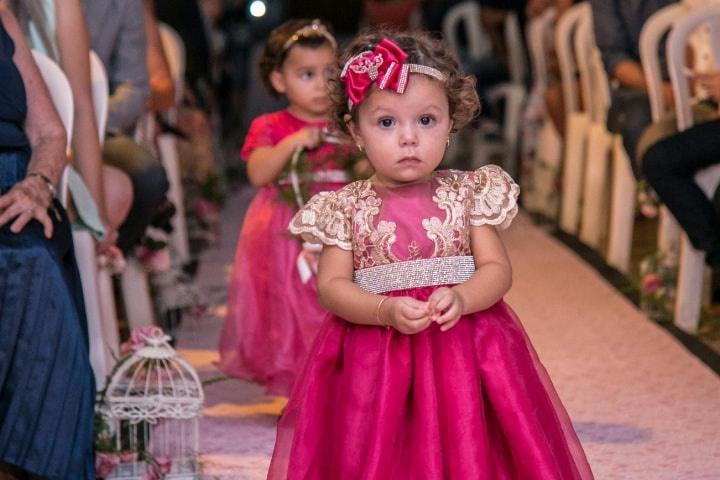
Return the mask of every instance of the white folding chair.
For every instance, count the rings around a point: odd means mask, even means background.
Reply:
[[[97,268],[94,242],[88,231],[80,232],[73,230],[73,241],[77,263],[81,279],[86,313],[89,340],[90,360],[98,387],[102,386],[106,375],[110,368],[105,349],[105,341],[102,324],[102,311],[99,298]],[[49,90],[53,102],[67,133],[68,147],[70,143],[73,129],[74,109],[72,90],[66,76],[57,64],[47,56],[37,51],[32,51],[34,59]],[[61,201],[65,207],[67,203],[67,180],[61,190]],[[69,166],[64,174],[67,178]]]
[[[687,4],[679,3],[664,7],[649,18],[643,27],[640,38],[640,55],[647,86],[653,122],[659,121],[664,115],[670,111],[670,106],[666,105],[662,93],[662,87],[663,81],[659,53],[659,45],[663,38],[670,30],[675,20],[685,15],[688,10]],[[667,256],[676,259],[678,254],[681,232],[680,226],[666,207],[661,205],[660,209],[658,239],[658,250]]]
[[[491,158],[503,157],[503,167],[512,175],[516,175],[519,131],[522,111],[526,95],[524,84],[525,62],[518,20],[514,14],[509,14],[505,21],[504,32],[508,50],[508,60],[510,81],[499,84],[488,91],[488,100],[496,104],[504,103],[504,123],[500,135],[503,142],[489,141],[483,131],[477,132],[477,138],[474,146],[473,163],[475,167],[489,163]],[[492,45],[480,22],[480,6],[475,1],[464,1],[450,8],[443,19],[442,34],[459,59],[461,52],[459,38],[459,29],[462,25],[468,41],[467,56],[470,60],[477,60],[492,55]]]
[[[575,38],[575,56],[578,62],[583,102],[590,113],[590,124],[588,130],[587,156],[586,160],[579,237],[587,245],[597,250],[601,249],[605,227],[608,198],[610,156],[613,151],[613,136],[607,131],[606,118],[609,101],[609,83],[594,38],[591,9],[585,9],[580,13]]]
[[[492,44],[490,39],[484,31],[480,22],[480,7],[478,3],[474,1],[464,1],[455,5],[448,10],[443,18],[442,25],[443,35],[451,49],[457,54],[461,51],[460,44],[458,37],[458,31],[461,25],[464,27],[465,35],[467,39],[467,55],[472,60],[479,60],[492,54]]]
[[[527,28],[527,36],[533,75],[533,94],[543,106],[544,113],[537,136],[532,169],[529,173],[527,181],[532,182],[525,191],[523,198],[524,207],[531,211],[540,213],[549,218],[556,219],[558,212],[557,179],[560,172],[562,144],[560,136],[545,109],[545,95],[548,83],[548,62],[550,41],[555,17],[555,9],[548,9],[540,16],[530,21]]]
[[[716,70],[720,67],[720,5],[715,4],[698,8],[675,21],[667,42],[667,60],[673,91],[679,131],[693,126],[693,119],[690,102],[691,96],[688,79],[685,72],[685,54],[691,34],[701,27],[706,28],[709,35],[713,63]],[[675,323],[679,328],[692,333],[697,331],[702,301],[702,289],[705,266],[703,253],[694,249],[684,233],[681,242],[676,302],[674,316]],[[720,180],[720,164],[699,171],[695,179],[708,196],[712,196]]]
[[[171,221],[173,228],[171,236],[171,243],[175,253],[183,264],[190,260],[190,256],[182,181],[182,174],[178,154],[176,137],[170,133],[158,135],[157,142],[159,155],[166,172],[170,186],[168,195],[176,208],[176,212]],[[159,29],[164,51],[167,58],[175,87],[176,105],[167,112],[167,119],[171,124],[175,124],[177,120],[177,108],[182,101],[186,60],[184,43],[178,33],[166,24],[160,23]]]
[[[555,37],[555,44],[562,83],[563,99],[566,118],[566,131],[563,158],[563,173],[562,190],[559,225],[562,230],[570,234],[577,235],[579,227],[587,142],[590,119],[589,105],[585,104],[580,108],[578,82],[576,77],[577,71],[574,49],[574,39],[580,19],[587,15],[587,11],[592,7],[586,2],[575,5],[566,11],[556,24]]]

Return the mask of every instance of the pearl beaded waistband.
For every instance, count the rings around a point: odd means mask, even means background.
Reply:
[[[384,293],[392,291],[439,285],[454,285],[467,281],[475,271],[475,265],[473,256],[449,256],[397,262],[354,271],[353,282],[363,289],[371,293]]]

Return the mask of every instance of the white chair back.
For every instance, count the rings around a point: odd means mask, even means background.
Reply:
[[[540,16],[530,21],[527,28],[527,33],[533,76],[533,82],[536,88],[543,92],[545,91],[548,81],[548,64],[549,50],[548,33],[552,31],[551,26],[554,21],[556,12],[554,8],[549,8]]]
[[[640,41],[640,56],[645,78],[647,84],[651,110],[653,121],[657,121],[670,109],[665,104],[662,92],[662,86],[663,82],[660,62],[659,51],[660,42],[671,28],[674,21],[686,11],[686,7],[679,3],[666,6],[655,13],[648,19],[641,30]]]
[[[509,76],[511,83],[524,86],[527,69],[527,60],[525,54],[519,21],[515,13],[511,12],[506,17],[504,25],[504,36],[508,52],[508,64]]]
[[[707,29],[712,59],[715,69],[720,68],[720,5],[716,4],[698,8],[675,22],[667,42],[667,62],[672,84],[677,117],[678,130],[683,130],[693,126],[693,118],[691,108],[691,94],[685,67],[685,53],[692,33],[703,27]],[[685,234],[683,235],[679,265],[677,295],[674,316],[675,325],[688,332],[696,332],[698,327],[702,302],[702,287],[704,280],[704,254],[694,249]],[[715,165],[696,173],[695,180],[708,196],[712,195],[720,180],[720,165]]]
[[[32,54],[50,94],[51,98],[66,131],[67,137],[67,150],[69,154],[73,128],[74,116],[74,102],[71,88],[66,76],[59,66],[51,59],[46,55],[33,49]],[[58,198],[64,207],[67,205],[68,187],[68,173],[67,166],[62,175],[58,188]]]
[[[459,27],[463,25],[468,44],[467,52],[470,59],[475,60],[492,55],[492,45],[490,39],[485,32],[480,22],[480,7],[478,3],[474,1],[464,1],[455,5],[448,10],[443,18],[442,27],[443,35],[449,46],[458,56],[461,50],[459,39]]]
[[[557,22],[555,32],[555,43],[562,83],[564,106],[566,113],[576,112],[580,110],[578,87],[576,76],[578,69],[575,59],[574,42],[575,35],[579,23],[582,18],[587,16],[587,12],[591,7],[586,1],[573,6],[564,13]]]
[[[167,59],[175,88],[175,102],[178,106],[183,96],[184,77],[186,68],[186,53],[183,41],[179,34],[171,27],[163,23],[159,23],[158,26],[163,49]]]
[[[102,61],[94,51],[90,51],[91,87],[99,138],[101,146],[104,142],[106,125],[107,121],[109,102],[109,85],[106,71]]]

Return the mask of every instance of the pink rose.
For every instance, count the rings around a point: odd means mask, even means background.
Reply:
[[[172,459],[167,456],[159,456],[155,458],[159,472],[163,475],[170,473],[172,466]]]
[[[95,465],[96,475],[101,478],[105,478],[113,472],[120,462],[120,458],[117,454],[113,453],[102,452],[98,452],[96,455]]]
[[[121,344],[120,349],[122,355],[127,354],[138,350],[146,345],[146,340],[150,338],[165,336],[162,329],[153,325],[148,325],[146,326],[137,327],[132,330],[129,340]]]
[[[129,451],[124,451],[126,452],[121,452],[119,453],[119,457],[122,463],[133,463],[137,461],[138,456],[137,452]]]
[[[643,277],[642,282],[642,291],[647,294],[651,294],[657,291],[663,287],[663,282],[661,278],[658,274],[654,273],[649,273]]]
[[[218,210],[217,205],[210,201],[209,200],[200,198],[195,201],[194,206],[195,211],[198,216],[203,219],[214,218],[218,217]]]
[[[640,207],[640,211],[642,215],[648,218],[653,218],[657,217],[658,213],[658,209],[657,206],[649,204],[642,204]]]

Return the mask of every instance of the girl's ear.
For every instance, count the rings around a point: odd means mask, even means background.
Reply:
[[[284,94],[286,91],[286,85],[285,80],[283,74],[279,70],[275,69],[270,74],[269,78],[271,84],[275,90],[279,93]]]
[[[364,144],[355,124],[350,114],[345,114],[344,120],[356,145],[357,145],[359,149],[364,149]]]

